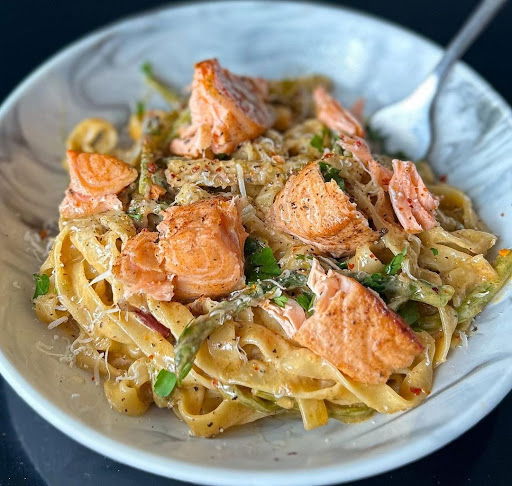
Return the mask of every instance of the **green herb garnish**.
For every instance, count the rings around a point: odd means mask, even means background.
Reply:
[[[328,181],[334,180],[343,192],[345,189],[345,183],[344,179],[340,175],[340,170],[325,162],[319,162],[319,166],[320,170],[325,182],[330,182]]]
[[[311,138],[310,145],[318,150],[318,151],[323,152],[324,146],[323,140],[323,136],[318,134],[316,134]]]
[[[401,267],[401,265],[406,255],[407,250],[405,247],[404,250],[393,257],[393,259],[386,266],[384,270],[384,274],[387,275],[393,275],[397,274]]]
[[[246,267],[245,272],[249,283],[274,277],[281,274],[281,270],[276,260],[270,247],[264,245],[254,238],[248,238],[246,241],[244,251],[246,259]]]
[[[324,148],[330,148],[333,141],[333,133],[327,128],[325,126],[320,134],[316,134],[312,137],[310,141],[310,145],[317,149],[318,151],[323,152]],[[334,138],[337,139],[338,137]]]
[[[225,153],[219,153],[214,155],[217,160],[225,160],[229,159],[229,155]]]
[[[165,369],[162,369],[158,374],[154,384],[153,388],[156,394],[161,397],[164,398],[170,395],[176,386],[177,382],[177,378],[176,374]]]
[[[430,249],[435,257],[436,256],[440,253],[439,252],[438,249],[434,248],[430,248]]]
[[[279,307],[284,308],[289,299],[288,298],[286,295],[281,295],[272,299],[272,302],[279,306]]]
[[[45,274],[33,274],[35,284],[35,288],[33,298],[34,299],[42,295],[45,295],[49,292],[50,282],[49,276]]]
[[[297,302],[305,311],[309,313],[311,310],[313,306],[314,299],[314,295],[310,293],[304,292],[300,294],[299,294],[294,298]]]
[[[388,276],[381,273],[374,273],[364,278],[361,282],[365,286],[374,290],[378,293],[382,293],[385,289],[386,284],[388,279]]]
[[[417,302],[411,301],[407,301],[399,308],[398,313],[407,323],[411,326],[416,323],[419,319],[420,315]]]
[[[140,213],[139,208],[129,208],[127,212],[128,216],[134,220],[134,221],[139,222],[142,220],[143,215]]]
[[[347,260],[341,261],[336,261],[337,266],[341,269],[348,269],[348,258]]]

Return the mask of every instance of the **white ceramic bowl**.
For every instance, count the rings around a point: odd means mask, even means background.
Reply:
[[[139,71],[140,63],[149,59],[160,73],[180,86],[189,82],[194,62],[214,55],[235,72],[272,77],[280,77],[315,72],[330,75],[337,83],[338,95],[348,103],[360,96],[367,98],[369,112],[408,93],[439,57],[441,51],[433,44],[401,28],[352,11],[304,3],[272,2],[212,2],[165,8],[118,23],[93,34],[67,48],[34,72],[7,100],[0,111],[0,257],[1,293],[0,372],[23,399],[61,431],[94,450],[126,464],[162,475],[200,483],[230,485],[316,485],[352,480],[394,468],[434,451],[467,430],[493,408],[512,387],[511,288],[478,318],[479,332],[470,339],[468,349],[457,349],[437,372],[434,390],[429,399],[417,409],[393,416],[380,416],[364,424],[346,425],[335,422],[312,432],[305,432],[300,422],[276,418],[234,430],[215,440],[190,438],[184,425],[168,411],[155,409],[140,419],[124,417],[111,410],[88,375],[40,351],[42,342],[57,354],[65,343],[36,320],[31,310],[32,275],[41,259],[25,236],[28,230],[55,220],[66,177],[60,165],[66,132],[84,116],[102,116],[122,126],[143,89]],[[439,100],[435,121],[439,136],[433,161],[436,168],[473,197],[484,220],[502,237],[501,245],[512,246],[512,122],[510,108],[479,76],[461,64],[450,77]]]

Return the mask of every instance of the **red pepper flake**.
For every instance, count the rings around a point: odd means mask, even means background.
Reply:
[[[436,287],[432,287],[432,290],[437,293],[439,292],[439,289]]]
[[[348,267],[351,271],[355,266],[354,264],[350,263],[349,262]]]
[[[147,168],[148,170],[148,172],[152,173],[152,174],[156,172],[158,168],[156,164],[154,163],[150,163]]]
[[[219,383],[217,379],[212,379],[211,384],[212,382],[212,386],[217,387],[218,387]]]
[[[48,236],[48,231],[44,229],[40,229],[38,233],[41,240],[45,240]]]
[[[439,181],[445,183],[447,182],[448,178],[449,177],[445,174],[443,174],[439,176]]]
[[[414,387],[410,387],[410,389],[411,393],[415,394],[417,396],[421,394],[422,393],[422,389],[420,388]]]
[[[152,354],[148,356],[149,361],[150,360],[154,359],[154,355]]]

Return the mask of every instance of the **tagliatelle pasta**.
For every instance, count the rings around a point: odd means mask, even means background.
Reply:
[[[90,118],[80,123],[71,133],[68,144],[72,180],[52,249],[36,277],[35,310],[39,320],[73,337],[67,359],[102,381],[106,399],[117,412],[137,417],[154,405],[172,410],[196,436],[213,437],[232,427],[279,414],[301,416],[306,430],[325,425],[331,417],[349,424],[367,419],[375,413],[395,413],[419,405],[431,393],[435,370],[460,342],[460,334],[470,332],[472,320],[504,285],[512,271],[512,251],[501,250],[492,264],[487,257],[497,238],[485,230],[465,193],[437,180],[426,162],[413,163],[384,155],[380,140],[357,138],[364,133],[363,124],[327,94],[328,80],[319,76],[277,81],[236,76],[211,60],[198,64],[189,103],[174,94],[145,66],[150,85],[172,102],[171,111],[148,110],[141,105],[128,123],[134,146],[120,148],[116,129],[106,121]],[[335,314],[357,294],[360,301],[352,313]],[[310,340],[302,326],[310,326],[319,334]],[[119,176],[108,185],[114,166]],[[87,163],[90,152],[96,153],[94,163]],[[74,166],[80,152],[83,166]],[[222,146],[230,153],[214,152]]]

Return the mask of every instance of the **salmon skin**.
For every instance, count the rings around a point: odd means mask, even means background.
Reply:
[[[316,293],[313,315],[304,321],[292,338],[296,341],[329,361],[344,373],[355,380],[367,384],[377,384],[386,383],[392,372],[412,365],[415,356],[422,352],[423,347],[413,332],[400,316],[388,308],[378,295],[351,278],[331,270],[326,274],[315,259],[308,283]]]
[[[389,185],[389,194],[394,211],[404,230],[409,233],[419,233],[425,230],[431,229],[438,224],[435,217],[435,212],[440,202],[432,195],[425,185],[413,162],[394,159],[392,162],[394,173]]]
[[[331,130],[337,134],[344,133],[351,136],[365,137],[365,132],[358,119],[329,94],[324,86],[318,86],[313,93],[317,118]]]
[[[240,143],[257,137],[271,127],[274,121],[274,113],[266,101],[268,89],[266,80],[236,75],[221,67],[217,59],[209,59],[196,64],[192,86],[192,92],[189,102],[191,117],[191,125],[180,130],[180,138],[171,141],[171,151],[176,154],[196,158],[204,154],[207,149],[216,154],[231,154]]]
[[[177,298],[187,300],[194,299],[202,296],[219,297],[244,286],[244,265],[243,250],[247,234],[242,226],[240,211],[236,200],[217,197],[187,205],[170,207],[163,214],[164,218],[157,228],[160,234],[158,256],[168,274],[175,275],[174,290]]]
[[[321,252],[337,257],[353,254],[359,246],[376,241],[379,235],[370,228],[364,215],[358,211],[355,204],[351,202],[348,195],[342,191],[334,180],[325,182],[320,170],[318,162],[312,162],[290,177],[281,191],[276,197],[269,214],[269,220],[275,228],[290,234],[311,245]]]

